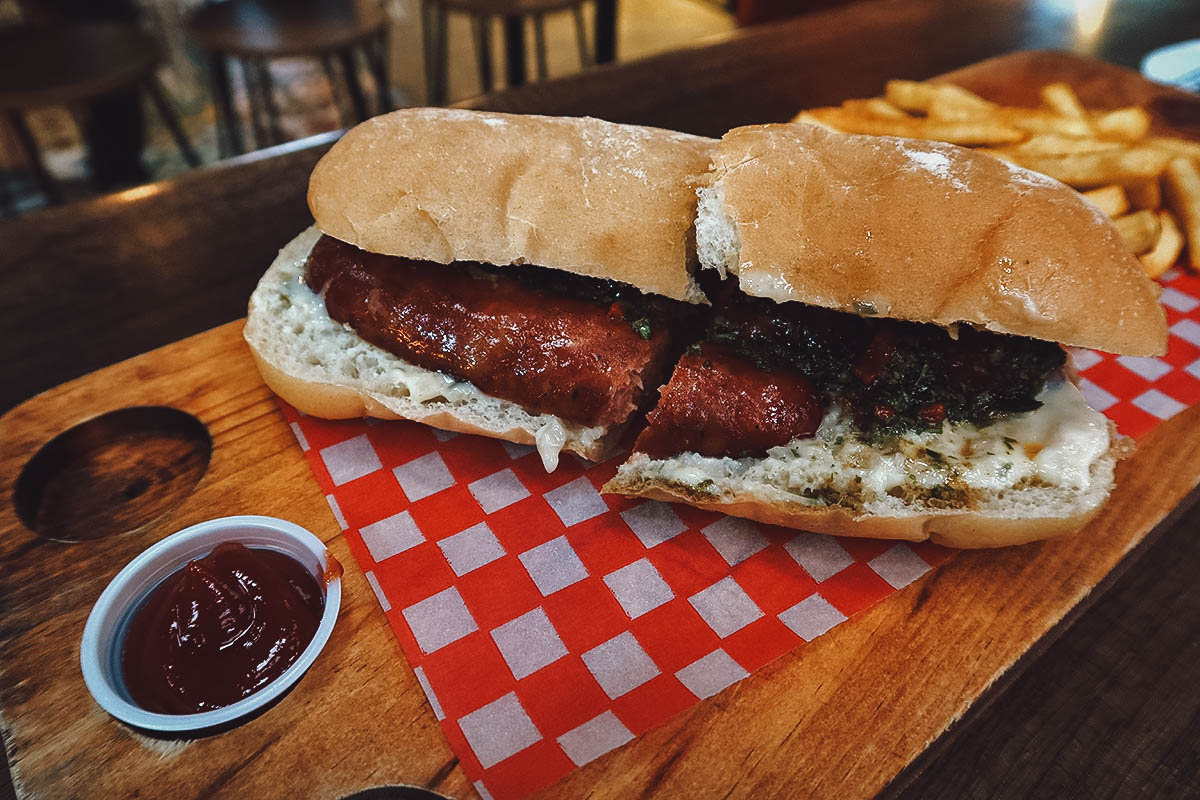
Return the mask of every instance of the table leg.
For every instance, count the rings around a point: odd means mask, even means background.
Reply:
[[[213,88],[214,102],[218,128],[218,139],[222,155],[238,155],[245,152],[245,148],[241,128],[232,106],[232,94],[227,60],[219,53],[209,54],[209,70]]]
[[[347,48],[337,52],[343,71],[345,80],[357,121],[367,120],[368,114],[365,98],[358,76],[352,48]]]
[[[201,159],[188,139],[177,114],[166,97],[162,88],[156,77],[152,75],[146,82],[146,89],[161,118],[169,131],[186,162],[192,167],[198,167],[201,163]]]
[[[604,63],[614,61],[616,57],[616,21],[618,0],[596,0],[595,5],[594,34],[595,63]]]
[[[7,115],[21,147],[24,151],[31,170],[42,192],[52,204],[60,204],[63,199],[60,188],[46,169],[41,159],[36,141],[19,111],[9,110]]]
[[[516,86],[523,85],[527,80],[526,67],[526,54],[524,34],[523,18],[519,15],[510,15],[503,18],[506,57],[507,65],[506,80],[508,86]]]

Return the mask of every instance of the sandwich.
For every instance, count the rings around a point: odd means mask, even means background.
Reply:
[[[840,134],[809,125],[765,125],[732,130],[720,142],[679,133],[586,119],[521,116],[441,109],[408,109],[371,119],[351,131],[316,165],[308,194],[315,225],[285,246],[252,295],[245,335],[267,385],[301,412],[327,418],[399,418],[536,446],[548,471],[564,449],[596,462],[634,445],[604,491],[677,502],[785,526],[842,535],[925,540],[960,547],[1001,546],[1074,532],[1095,515],[1114,486],[1114,466],[1131,448],[1076,388],[1066,346],[1141,356],[1164,353],[1167,331],[1157,292],[1102,211],[1059,182],[977,152],[932,142]]]
[[[697,308],[708,302],[695,280],[694,214],[697,201],[693,179],[708,169],[712,140],[675,132],[583,119],[508,115],[445,109],[405,109],[368,120],[349,132],[317,163],[307,197],[316,224],[285,246],[252,295],[244,334],[268,387],[301,412],[325,418],[371,417],[415,420],[446,430],[473,433],[536,446],[548,471],[555,468],[562,449],[596,461],[613,455],[627,428],[653,399],[694,330]]]
[[[713,150],[713,166],[698,188],[696,247],[712,306],[702,334],[686,348],[627,458],[604,491],[678,502],[774,524],[837,535],[932,541],[955,547],[999,547],[1078,531],[1098,511],[1114,484],[1114,465],[1129,449],[1104,416],[1089,408],[1075,384],[1065,345],[1145,357],[1165,353],[1167,329],[1157,292],[1102,211],[1059,182],[983,154],[934,142],[840,134],[804,124],[756,126],[731,130]]]

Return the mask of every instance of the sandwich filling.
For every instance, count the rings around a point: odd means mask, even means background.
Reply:
[[[676,487],[689,497],[719,496],[731,481],[773,487],[789,500],[877,513],[885,506],[949,509],[979,508],[984,497],[1015,488],[1058,487],[1087,488],[1092,466],[1110,447],[1108,428],[1103,416],[1089,409],[1077,389],[1062,377],[1066,354],[1058,344],[977,330],[964,325],[949,331],[938,326],[848,314],[791,302],[783,303],[743,295],[728,281],[712,290],[714,310],[702,339],[685,353],[636,443],[628,468]]]
[[[635,449],[658,458],[689,452],[718,457],[762,456],[768,449],[813,435],[828,410],[837,408],[860,437],[880,447],[909,434],[941,431],[944,424],[968,423],[982,428],[1000,419],[1037,409],[1046,380],[1064,366],[1066,353],[1055,343],[982,331],[964,325],[950,332],[936,325],[854,315],[793,302],[781,303],[740,294],[729,280],[714,290],[714,311],[701,342],[691,347],[678,366]],[[709,400],[719,391],[726,395],[719,405],[736,410],[716,412]]]
[[[782,506],[793,505],[844,509],[853,515],[878,514],[895,516],[967,510],[1008,516],[1018,507],[1036,508],[1038,514],[1069,517],[1095,507],[1112,481],[1109,424],[1103,415],[1088,407],[1081,393],[1071,382],[1054,377],[1038,394],[1039,409],[1015,414],[982,427],[969,423],[944,424],[940,431],[908,432],[881,446],[866,439],[851,416],[837,406],[828,409],[814,435],[768,449],[762,457],[712,457],[690,452],[659,458],[637,451],[619,470],[615,481],[627,485],[653,484],[669,487],[676,496],[695,502],[724,503],[746,501]]]
[[[323,297],[329,317],[350,327],[364,340],[416,366],[470,382],[485,393],[517,404],[534,413],[551,414],[584,426],[609,426],[625,421],[661,381],[672,364],[671,337],[666,322],[686,321],[691,313],[686,305],[641,293],[625,285],[533,266],[516,269],[473,263],[437,264],[368,252],[325,235],[314,246],[306,264],[305,282]]]

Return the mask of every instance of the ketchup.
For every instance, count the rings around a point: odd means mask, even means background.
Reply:
[[[315,635],[325,605],[322,590],[309,570],[291,557],[269,550],[248,548],[238,543],[225,543],[203,558],[194,560],[164,580],[135,612],[122,646],[121,667],[125,685],[134,702],[148,711],[172,714],[194,713],[228,706],[267,685],[293,664]]]

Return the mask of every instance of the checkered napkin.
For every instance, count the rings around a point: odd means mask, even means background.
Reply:
[[[836,538],[792,531],[689,508],[598,493],[625,455],[596,466],[569,456],[549,475],[532,447],[440,431],[411,422],[323,421],[284,407],[285,414],[450,743],[482,798],[521,798],[630,740],[909,584],[949,557],[949,551],[931,545]],[[1163,295],[1172,327],[1171,351],[1164,359],[1115,357],[1083,350],[1074,353],[1088,400],[1111,416],[1126,433],[1138,436],[1200,398],[1200,279],[1171,271]]]

